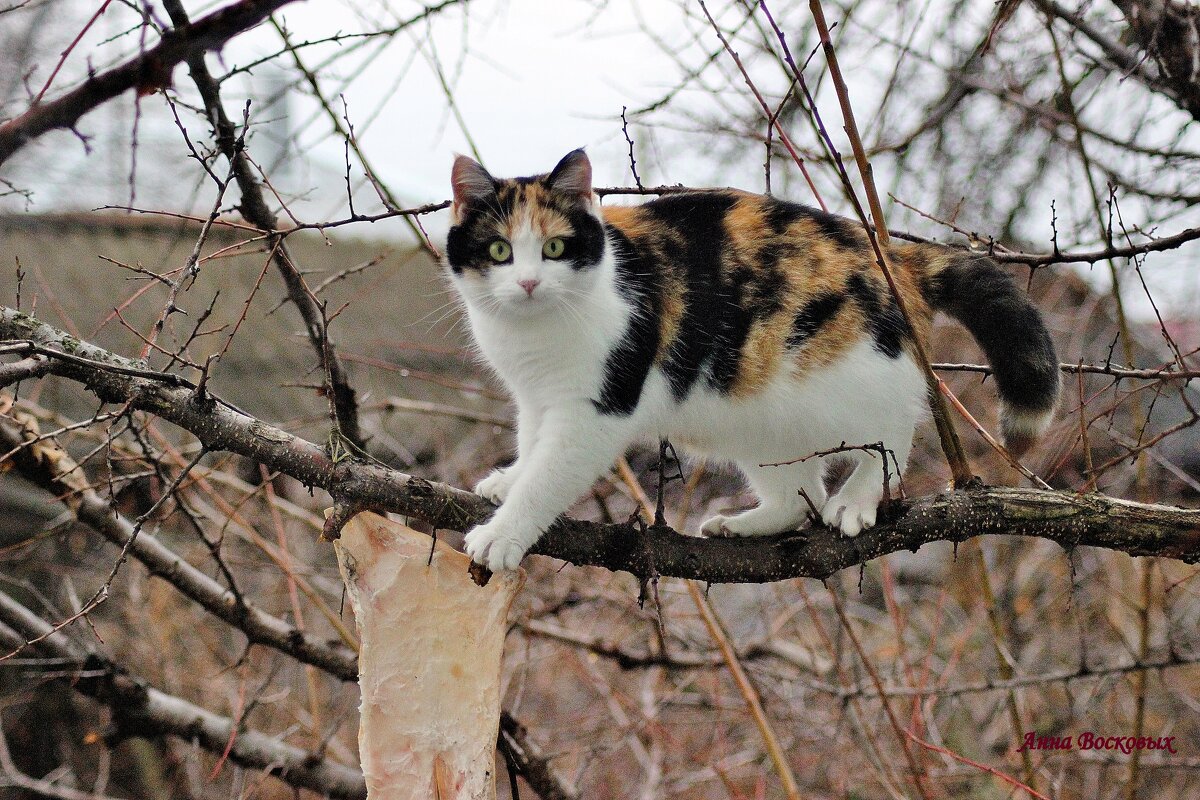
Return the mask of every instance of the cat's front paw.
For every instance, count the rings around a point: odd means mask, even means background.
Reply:
[[[838,530],[847,537],[857,536],[860,532],[875,526],[879,501],[877,497],[854,498],[843,497],[839,494],[828,500],[822,512],[822,519],[825,525]]]
[[[483,565],[493,572],[517,568],[526,552],[536,539],[528,542],[529,536],[500,520],[493,520],[475,528],[465,536],[465,550],[474,562]]]
[[[498,505],[505,500],[516,479],[515,470],[511,467],[495,470],[474,487],[474,493],[479,495]]]

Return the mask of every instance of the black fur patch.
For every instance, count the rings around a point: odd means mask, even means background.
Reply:
[[[1041,412],[1052,407],[1057,397],[1059,382],[1058,362],[1053,343],[1036,308],[1001,267],[984,255],[964,254],[939,273],[923,282],[923,291],[932,306],[947,313],[965,326],[983,349],[994,370],[1000,394],[1011,406]]]
[[[861,226],[845,218],[811,207],[772,198],[769,202],[766,215],[767,222],[775,233],[783,234],[790,224],[801,218],[807,218],[816,224],[822,234],[844,248],[856,250],[860,250],[868,244]]]
[[[793,321],[787,343],[789,347],[794,348],[798,347],[805,341],[815,335],[820,328],[833,319],[841,309],[845,301],[845,295],[834,293],[824,293],[813,298],[798,311]]]
[[[859,305],[862,310],[876,349],[891,359],[900,356],[904,339],[910,335],[910,330],[894,298],[886,288],[881,288],[867,277],[863,270],[852,274],[847,282],[847,289],[850,295]]]
[[[749,323],[748,316],[732,295],[736,290],[721,285],[721,259],[725,244],[724,217],[737,201],[736,196],[716,192],[672,195],[660,198],[644,206],[662,222],[668,233],[662,240],[664,262],[659,267],[681,273],[686,289],[683,297],[684,309],[678,334],[662,367],[677,401],[685,399],[718,347],[727,352],[735,340],[738,348],[744,342]],[[729,368],[722,366],[722,377]]]
[[[506,219],[511,217],[515,208],[524,201],[526,185],[534,182],[535,178],[519,178],[501,182],[497,192],[496,212],[499,219]]]
[[[565,239],[566,247],[562,258],[577,270],[595,266],[602,260],[605,248],[605,235],[603,223],[589,212],[580,204],[575,204],[564,213],[575,234]]]
[[[868,246],[869,242],[861,225],[845,218],[817,209],[803,207],[807,214],[819,227],[824,235],[845,248],[858,251]]]
[[[618,229],[608,228],[609,238],[616,259],[618,287],[634,309],[634,314],[622,338],[607,357],[600,398],[591,402],[601,414],[627,416],[636,409],[647,377],[656,357],[660,336],[661,291],[657,273],[644,252],[639,251]]]
[[[728,392],[738,374],[741,350],[744,345],[755,317],[752,304],[748,302],[747,294],[754,277],[753,272],[745,267],[736,267],[728,272],[719,289],[718,295],[729,308],[712,319],[712,346],[708,369],[708,384],[719,391]]]
[[[474,269],[484,271],[495,264],[488,254],[488,246],[496,239],[495,227],[491,222],[496,216],[495,205],[487,206],[480,204],[475,204],[464,209],[460,223],[450,228],[447,239],[446,252],[447,263],[454,274],[460,274],[466,269]]]
[[[766,201],[766,211],[765,218],[767,223],[775,234],[780,235],[784,234],[790,225],[798,219],[807,216],[805,207],[798,204],[771,198]]]

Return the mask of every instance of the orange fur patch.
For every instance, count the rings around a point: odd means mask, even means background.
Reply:
[[[736,200],[723,217],[724,241],[720,264],[722,282],[778,287],[771,312],[753,308],[754,299],[743,296],[740,303],[754,317],[739,351],[735,375],[728,389],[733,397],[750,397],[769,383],[784,368],[796,376],[829,365],[847,350],[871,335],[863,309],[849,296],[848,282],[853,274],[862,273],[882,303],[888,303],[891,293],[864,234],[861,247],[848,247],[843,238],[834,239],[817,219],[799,214],[777,232],[768,219],[770,199],[743,192],[723,192]],[[667,356],[680,333],[680,324],[686,308],[684,277],[665,262],[674,232],[640,206],[613,206],[603,208],[604,220],[647,251],[658,264],[667,264],[662,279],[659,362]],[[888,251],[890,267],[910,315],[914,335],[928,339],[933,313],[920,290],[921,277],[944,267],[940,250],[937,246],[894,243]],[[822,297],[845,295],[847,300],[810,336],[789,351],[789,340],[797,313]],[[906,339],[901,346],[912,347]]]

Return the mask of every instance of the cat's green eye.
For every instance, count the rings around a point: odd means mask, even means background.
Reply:
[[[546,240],[543,245],[542,252],[545,257],[549,259],[557,259],[562,257],[566,249],[566,245],[563,239],[559,237],[555,237]]]
[[[497,262],[504,262],[510,259],[512,252],[511,246],[508,242],[501,239],[497,239],[490,244],[488,251],[490,257]]]

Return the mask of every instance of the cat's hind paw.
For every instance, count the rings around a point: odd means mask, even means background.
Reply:
[[[717,515],[702,523],[700,530],[701,535],[712,538],[731,537],[765,536],[798,529],[806,519],[806,513],[798,510],[759,507],[731,516]]]
[[[860,532],[875,526],[879,500],[874,497],[860,498],[844,497],[839,494],[828,500],[822,512],[822,520],[825,525],[838,530],[847,537],[857,536]]]
[[[474,487],[473,492],[498,505],[503,503],[516,480],[514,469],[510,467],[495,470]]]
[[[527,543],[525,535],[500,521],[494,520],[479,526],[468,532],[465,538],[465,550],[474,562],[486,567],[493,572],[516,569],[532,543]]]
[[[705,537],[716,538],[730,537],[735,535],[726,528],[725,524],[730,518],[723,515],[717,515],[703,522],[700,528],[700,535]]]

